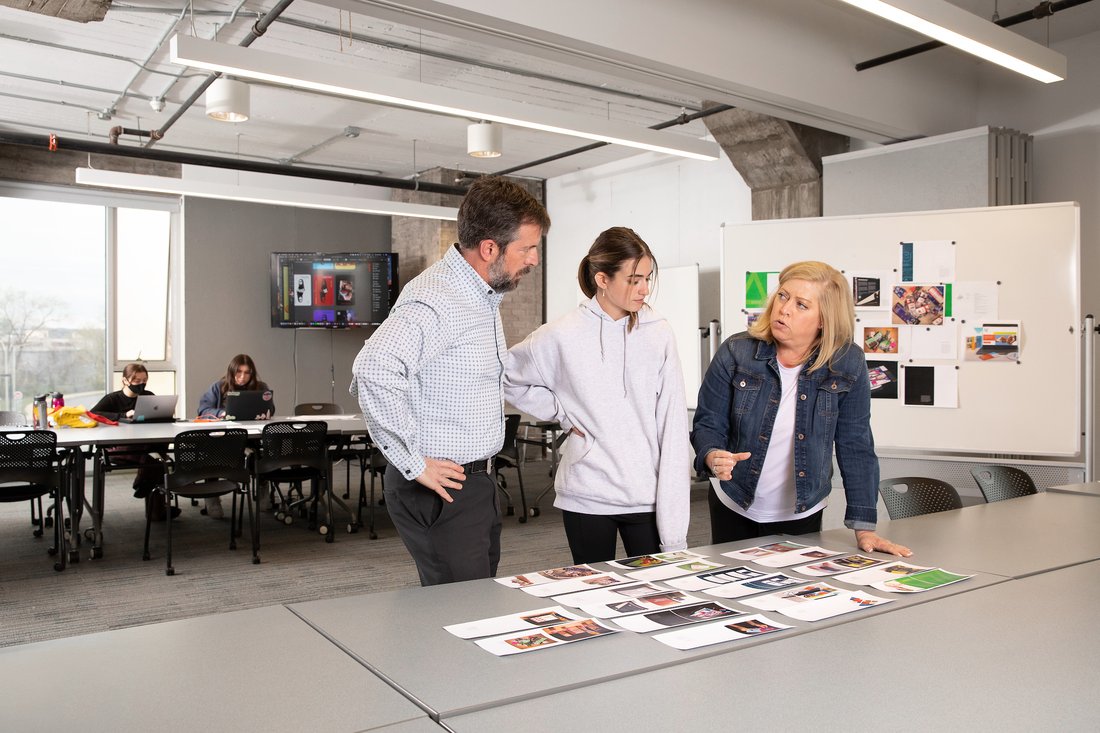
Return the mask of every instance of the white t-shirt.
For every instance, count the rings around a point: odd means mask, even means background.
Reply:
[[[781,378],[781,397],[756,491],[753,504],[747,509],[742,508],[721,489],[717,479],[711,478],[711,484],[719,499],[727,508],[755,522],[768,523],[800,519],[821,510],[827,503],[827,498],[805,511],[797,513],[793,511],[796,504],[796,490],[794,472],[795,423],[799,375],[804,365],[788,368],[777,361]]]

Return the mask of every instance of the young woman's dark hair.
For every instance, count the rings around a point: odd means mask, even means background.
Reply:
[[[148,371],[145,365],[140,363],[129,363],[124,368],[122,372],[122,378],[129,380],[136,374],[144,374],[148,375]]]
[[[521,225],[528,223],[537,224],[545,235],[550,226],[550,218],[542,204],[518,184],[497,176],[486,176],[477,179],[470,187],[460,206],[458,214],[458,238],[461,249],[475,249],[482,240],[491,239],[503,249],[516,238],[517,231]]]
[[[266,385],[260,380],[254,362],[248,354],[238,354],[232,358],[228,365],[226,375],[221,381],[220,388],[223,405],[227,391],[238,391],[266,389]],[[237,371],[242,366],[247,366],[250,371],[250,380],[245,386],[237,386],[235,379]]]
[[[632,262],[635,271],[641,258],[648,257],[652,262],[654,283],[656,280],[658,268],[656,259],[649,247],[633,230],[625,227],[612,227],[600,233],[586,255],[581,261],[578,270],[578,283],[583,293],[590,298],[596,296],[599,289],[596,283],[596,275],[601,272],[612,278],[627,262]],[[637,313],[631,312],[629,316],[628,331],[633,329],[637,324]]]

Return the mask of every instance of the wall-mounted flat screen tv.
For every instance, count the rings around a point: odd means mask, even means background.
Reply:
[[[271,322],[273,327],[292,328],[341,328],[378,325],[386,318],[398,295],[398,257],[396,253],[327,253],[281,252],[271,254],[272,277],[271,282]]]

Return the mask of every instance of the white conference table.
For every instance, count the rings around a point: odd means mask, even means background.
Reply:
[[[265,425],[271,422],[305,422],[322,420],[326,422],[329,435],[341,438],[366,434],[366,428],[361,415],[279,416],[267,421],[197,421],[193,420],[155,423],[122,423],[118,425],[99,424],[94,428],[54,428],[58,447],[81,450],[87,455],[91,455],[93,463],[91,496],[89,501],[85,489],[86,479],[83,461],[77,461],[77,470],[72,478],[70,489],[70,522],[68,562],[79,562],[79,549],[82,539],[80,523],[84,509],[88,510],[92,518],[90,559],[100,559],[103,555],[103,536],[102,525],[105,508],[103,452],[108,449],[128,446],[162,446],[166,452],[176,436],[185,431],[236,428],[244,429],[256,439],[260,436]]]
[[[969,580],[932,591],[910,595],[888,594],[895,602],[812,623],[781,618],[795,627],[780,633],[688,651],[679,651],[638,633],[624,632],[552,649],[499,658],[476,646],[472,641],[459,639],[443,629],[444,625],[477,620],[555,605],[551,599],[539,598],[489,580],[483,580],[293,604],[290,608],[341,648],[428,710],[433,718],[452,716],[666,667],[728,652],[732,646],[744,647],[770,643],[780,636],[801,634],[924,603],[1000,582],[1005,578],[980,573]],[[749,564],[720,556],[720,552],[779,540],[776,536],[692,549],[730,565]],[[841,551],[855,551],[853,536],[850,532],[846,542],[832,542],[829,548]],[[841,577],[826,579],[847,590],[860,587],[844,584]],[[972,570],[952,563],[947,569],[968,574]],[[749,613],[754,610],[733,600],[726,603]]]
[[[1095,731],[1100,729],[1100,699],[1096,687],[1096,664],[1100,657],[1100,634],[1096,634],[1096,610],[1100,605],[1100,562],[1092,562],[981,588],[807,634],[783,637],[769,645],[732,649],[729,653],[643,674],[466,714],[444,717],[443,724],[457,733],[504,733],[513,731],[620,730],[630,725],[652,730],[776,730],[849,731],[861,729],[899,731]]]
[[[877,533],[916,551],[912,562],[923,565],[957,565],[1008,577],[1019,577],[1085,562],[1100,559],[1100,501],[1085,495],[1053,492],[1042,492],[1034,495],[899,520],[880,522]],[[821,532],[821,542],[835,542],[852,535],[851,531],[838,529]]]
[[[1080,483],[1049,487],[1046,491],[1057,493],[1066,493],[1095,496],[1100,497],[1100,482],[1092,482],[1090,483]]]
[[[410,733],[440,729],[425,712],[336,647],[282,605],[154,624],[0,649],[0,729],[24,733],[66,730],[118,733],[160,731],[186,733],[216,730],[251,731],[368,731],[401,724]]]

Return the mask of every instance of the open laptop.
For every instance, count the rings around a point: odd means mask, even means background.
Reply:
[[[173,422],[178,395],[137,395],[133,416],[129,418],[123,417],[119,419],[119,423],[140,423]]]
[[[225,402],[225,411],[224,420],[246,420],[267,419],[273,415],[273,392],[269,390],[250,390],[248,391],[230,391],[226,393]]]

